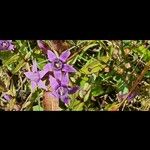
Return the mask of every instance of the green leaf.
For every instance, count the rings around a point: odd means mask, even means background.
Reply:
[[[106,111],[117,111],[120,104],[119,104],[116,102],[112,103],[114,104],[109,104],[103,109]]]
[[[12,53],[9,51],[2,51],[4,52],[0,52],[0,59],[4,61],[5,59],[8,60],[12,55],[13,57],[14,53]]]
[[[82,111],[83,109],[84,103],[83,102],[81,103],[75,107],[74,108],[73,110],[78,111]]]
[[[24,59],[26,60],[30,58],[31,54],[31,52],[28,52],[25,57]]]
[[[91,44],[87,46],[83,49],[84,52],[93,47],[97,46],[99,44],[95,43],[93,44]]]
[[[118,91],[123,91],[126,86],[127,88],[127,86],[123,79],[122,78],[118,78],[118,80],[116,76],[115,77],[114,75],[113,80],[117,82],[116,83],[115,85]]]
[[[37,100],[40,99],[40,95],[39,97],[40,93],[39,90],[37,90],[33,93],[32,94],[31,101],[35,102],[39,101]]]
[[[7,89],[6,86],[2,80],[0,80],[0,92],[6,92]]]
[[[84,97],[84,102],[86,102],[89,98],[91,91],[90,89]]]
[[[123,92],[123,94],[125,94],[129,92],[129,91],[127,87],[124,87]]]
[[[16,96],[16,90],[12,79],[10,87],[10,92],[11,92],[13,96]]]
[[[133,49],[134,52],[141,56],[143,56],[143,60],[146,61],[150,61],[150,53],[149,49],[148,49],[143,45],[135,49]]]
[[[70,109],[78,105],[79,103],[80,105],[80,101],[76,100],[72,100],[69,106]]]
[[[85,83],[82,83],[80,87],[81,87],[81,90],[79,92],[79,96],[82,98],[84,98],[88,92],[90,90],[91,86],[88,82],[83,82]]]
[[[38,68],[41,69],[43,69],[46,64],[46,62],[47,62],[45,58],[38,58],[37,60],[38,64]]]
[[[82,87],[86,86],[84,85],[89,83],[86,82],[90,79],[86,77],[85,77],[83,78],[82,79],[80,83],[80,86]]]
[[[86,82],[83,87],[83,90],[87,90],[86,91],[92,86],[87,82]]]
[[[104,91],[101,86],[95,86],[92,90],[92,96],[99,96],[105,93],[104,92]]]
[[[77,100],[72,100],[69,106],[68,105],[69,110],[78,111],[79,111],[83,110],[84,102],[81,102]]]
[[[31,104],[31,101],[29,101],[27,102],[22,105],[22,109],[26,108],[27,107]]]
[[[81,73],[83,73],[87,75],[95,73],[100,71],[106,67],[106,65],[101,64],[100,61],[99,61],[96,59],[90,59],[83,67],[82,69],[81,67],[81,71],[80,69]]]
[[[101,56],[100,59],[101,62],[106,63],[110,60],[110,57],[108,56]]]
[[[15,55],[14,55],[10,58],[4,61],[4,65],[6,66],[15,62],[18,61],[19,57],[19,55],[17,54]]]
[[[34,106],[33,107],[33,111],[43,111],[44,109],[38,105]]]
[[[26,62],[23,60],[21,60],[14,70],[11,72],[14,74],[18,72],[21,68],[25,66]]]

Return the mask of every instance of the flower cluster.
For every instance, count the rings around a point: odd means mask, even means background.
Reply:
[[[0,48],[1,52],[3,50],[14,50],[14,45],[12,44],[12,40],[0,40]]]
[[[59,57],[54,53],[50,50],[48,48],[43,41],[38,41],[38,44],[40,48],[46,52],[49,62],[47,63],[42,71],[38,70],[36,61],[33,62],[32,71],[26,72],[25,73],[26,77],[31,80],[31,82],[32,90],[33,90],[37,87],[47,90],[47,87],[43,81],[43,77],[47,74],[48,74],[48,76],[50,84],[52,91],[50,94],[51,94],[65,103],[68,103],[69,101],[69,96],[67,95],[75,93],[78,89],[78,87],[70,87],[69,84],[69,73],[73,73],[77,71],[71,66],[67,64],[67,60],[70,55],[70,51],[68,50],[64,51]]]
[[[30,78],[31,82],[32,90],[33,90],[38,86],[40,88],[47,90],[47,88],[42,80],[42,79],[46,73],[43,69],[43,71],[40,71],[38,70],[36,61],[33,61],[32,71],[26,72],[24,73],[29,80]]]

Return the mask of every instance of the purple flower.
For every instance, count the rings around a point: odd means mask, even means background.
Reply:
[[[48,52],[46,51],[50,49],[47,43],[42,40],[37,40],[37,43],[40,49],[42,49],[45,54]]]
[[[43,78],[46,73],[43,69],[43,71],[38,71],[37,66],[37,65],[36,61],[33,61],[32,72],[26,72],[24,73],[29,80],[30,78],[31,82],[32,90],[33,90],[38,86],[40,88],[47,90],[47,89],[44,83],[41,79]]]
[[[131,93],[128,97],[127,99],[130,101],[135,98],[137,94],[135,93]]]
[[[0,40],[0,50],[14,50],[14,45],[12,44],[12,40]]]
[[[7,101],[10,101],[12,98],[12,96],[7,94],[3,94],[3,98]]]
[[[130,101],[136,97],[137,93],[134,92],[130,94],[127,98],[128,101]],[[120,99],[124,99],[128,94],[128,93],[124,94],[120,94],[118,95]]]
[[[59,79],[60,80],[61,80],[62,72],[62,71],[66,73],[73,72],[77,71],[71,66],[67,64],[66,63],[67,60],[70,55],[70,51],[68,50],[64,51],[60,56],[61,57],[57,57],[52,51],[48,50],[47,52],[48,58],[51,63],[46,64],[44,70],[48,72],[51,71],[54,73],[55,78]]]
[[[57,98],[61,100],[63,102],[67,104],[69,101],[69,94],[73,94],[74,93],[79,89],[78,87],[74,87],[72,88],[68,86],[69,82],[68,72],[67,74],[62,76],[61,81],[60,81],[56,79],[52,76],[50,74],[50,83],[52,90],[52,95],[53,95]]]

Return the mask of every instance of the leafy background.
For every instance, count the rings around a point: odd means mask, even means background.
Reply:
[[[127,94],[135,84],[136,79],[140,76],[145,67],[150,61],[150,40],[111,40],[113,41],[105,40],[67,40],[62,43],[68,44],[71,52],[71,56],[67,62],[75,67],[76,69],[78,71],[70,76],[70,84],[72,84],[80,86],[80,90],[74,94],[70,96],[70,101],[69,105],[65,105],[62,103],[59,104],[60,110],[65,111],[118,111],[116,110],[125,111],[148,111],[150,108],[150,74],[149,70],[147,70],[133,91],[134,91],[136,96],[131,100],[124,103],[121,99],[119,95]],[[32,60],[35,59],[37,60],[39,69],[42,69],[47,62],[48,61],[42,50],[37,46],[37,41],[27,40],[15,40],[12,42],[16,45],[15,51],[0,51],[0,110],[11,111],[44,111],[45,107],[43,103],[43,99],[44,90],[38,89],[33,93],[31,93],[30,82],[25,76],[24,72],[30,69],[32,64]],[[5,93],[10,94],[13,98],[9,101],[5,101],[2,95]],[[50,46],[51,41],[46,40],[45,42],[53,49],[55,50],[55,48]]]

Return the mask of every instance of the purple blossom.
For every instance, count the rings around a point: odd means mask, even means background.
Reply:
[[[47,50],[49,50],[49,47],[47,43],[42,40],[37,40],[37,43],[40,49],[42,49],[45,54],[47,53]]]
[[[52,76],[50,74],[50,79],[49,77],[51,87],[52,89],[52,95],[53,95],[57,98],[61,100],[63,102],[67,104],[69,101],[69,94],[73,94],[74,93],[79,89],[78,87],[74,87],[72,88],[68,86],[69,82],[68,72],[67,74],[62,76],[61,81],[60,81],[56,79]]]
[[[44,83],[41,79],[43,78],[46,73],[43,69],[43,71],[38,71],[37,66],[37,65],[36,61],[33,61],[32,72],[31,71],[27,72],[24,73],[29,80],[30,78],[31,82],[32,90],[33,90],[38,86],[40,88],[47,90],[47,88]]]
[[[128,101],[130,101],[136,97],[137,93],[134,92],[130,94],[127,98]],[[128,94],[128,93],[124,94],[120,94],[118,95],[120,99],[124,99]]]
[[[62,72],[69,73],[77,71],[71,66],[67,64],[66,63],[67,60],[70,55],[70,51],[68,50],[64,51],[60,56],[61,57],[57,57],[52,51],[48,50],[47,52],[48,58],[51,63],[49,63],[45,65],[44,70],[48,72],[50,71],[54,73],[55,78],[59,79],[60,80],[61,80]]]
[[[6,101],[10,101],[12,98],[12,96],[8,94],[3,94],[3,97]]]
[[[130,101],[135,98],[137,94],[135,93],[131,93],[128,97],[127,99]]]
[[[14,45],[12,44],[12,40],[0,40],[0,50],[14,50]]]

